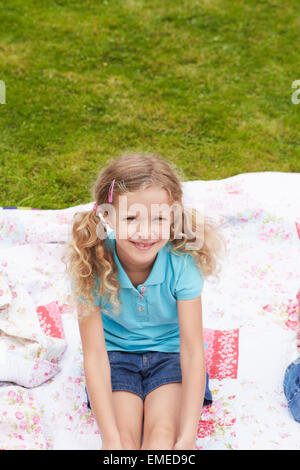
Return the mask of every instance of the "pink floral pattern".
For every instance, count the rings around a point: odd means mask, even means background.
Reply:
[[[32,387],[39,385],[45,381],[45,379],[50,378],[56,375],[61,369],[60,365],[58,363],[45,360],[39,359],[34,362],[33,369],[30,380],[29,381],[29,386]]]
[[[219,382],[227,379],[236,379],[238,372],[239,338],[239,329],[227,330],[222,330],[204,329],[204,342],[208,345],[205,351],[206,369],[210,376],[210,387],[214,382],[216,378]],[[197,440],[196,448],[199,450],[203,448],[203,445],[200,440],[209,439],[215,440],[222,435],[228,434],[232,439],[235,435],[233,430],[236,420],[235,412],[231,405],[235,402],[236,395],[223,396],[225,394],[218,395],[221,385],[216,386],[218,387],[212,389],[213,399],[212,405],[203,408],[200,419],[198,423]],[[235,446],[231,445],[227,444],[228,449]]]
[[[212,405],[202,409],[201,418],[198,423],[197,439],[195,448],[199,450],[203,449],[218,448],[233,449],[237,448],[236,437],[236,395],[231,393],[234,384],[236,384],[236,380],[224,379],[211,382],[216,385],[212,387],[213,401]],[[219,447],[221,442],[223,446]]]
[[[198,426],[196,449],[216,450],[221,449],[300,449],[299,426],[290,416],[282,388],[282,377],[287,364],[296,358],[297,314],[296,294],[300,286],[300,215],[299,211],[300,189],[299,174],[263,172],[235,176],[224,180],[183,182],[185,203],[200,209],[204,206],[206,214],[217,219],[223,228],[229,253],[218,283],[206,282],[203,297],[204,340],[208,345],[205,354],[213,400],[212,406],[203,408]],[[65,275],[65,268],[60,259],[75,212],[92,208],[93,203],[60,210],[0,210],[0,308],[17,295],[14,285],[17,279],[34,298],[40,326],[45,335],[58,339],[65,338],[68,348],[61,362],[61,371],[41,385],[30,389],[9,384],[0,384],[0,449],[101,449],[101,437],[93,414],[86,404],[83,358],[77,321],[70,305],[70,287]],[[4,289],[1,280],[8,276],[10,287]],[[17,347],[12,345],[11,352],[16,352]],[[6,315],[3,307],[0,315]]]
[[[208,345],[205,351],[206,367],[211,379],[215,379],[222,380],[226,378],[237,378],[238,362],[238,353],[239,331],[238,329],[224,331],[208,329],[204,329],[204,342],[208,344]]]
[[[37,449],[44,450],[52,448],[52,437],[47,433],[43,417],[43,410],[39,405],[31,391],[17,386],[6,386],[4,392],[0,396],[0,412],[1,432],[5,432],[5,439],[7,443],[4,448],[7,450],[22,450]],[[4,434],[1,439],[3,441]]]
[[[300,223],[296,222],[295,223],[297,232],[299,238],[300,240]]]
[[[63,307],[59,306],[57,301],[44,305],[38,306],[36,309],[40,325],[45,335],[54,337],[64,339],[64,335],[63,324],[61,314]]]
[[[299,320],[299,305],[297,300],[292,299],[288,299],[286,303],[282,303],[276,304],[278,303],[263,305],[261,313],[263,315],[272,315],[273,319],[280,325],[284,328],[289,329],[294,331],[298,330]]]

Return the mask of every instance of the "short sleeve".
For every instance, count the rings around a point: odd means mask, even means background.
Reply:
[[[196,263],[192,256],[193,255],[186,254],[182,256],[183,260],[180,266],[180,270],[178,278],[175,289],[175,296],[177,300],[184,300],[196,298],[200,296],[203,290],[204,282],[200,269],[196,265]]]

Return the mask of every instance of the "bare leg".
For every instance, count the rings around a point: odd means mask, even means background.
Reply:
[[[133,393],[125,391],[112,391],[115,412],[116,414],[117,424],[123,449],[132,450],[136,450],[140,449],[143,418],[143,400],[137,395]]]
[[[144,402],[144,427],[143,442],[141,450],[157,450],[161,449],[166,450],[172,450],[176,441],[178,432],[181,402],[182,383],[170,383],[158,387],[147,395]]]

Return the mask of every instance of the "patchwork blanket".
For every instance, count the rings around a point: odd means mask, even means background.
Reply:
[[[283,375],[288,364],[298,357],[296,343],[299,309],[296,296],[300,286],[300,174],[263,172],[237,175],[227,179],[210,181],[188,181],[183,183],[184,203],[203,210],[222,224],[228,247],[228,257],[224,260],[221,279],[206,281],[202,296],[206,361],[214,403],[203,409],[198,427],[197,450],[230,449],[300,449],[300,426],[290,415],[283,392]],[[101,449],[101,439],[92,411],[87,408],[84,381],[83,359],[78,326],[70,301],[70,283],[61,260],[64,244],[70,236],[73,216],[75,212],[92,208],[92,203],[59,210],[42,210],[19,207],[0,208],[0,449]]]

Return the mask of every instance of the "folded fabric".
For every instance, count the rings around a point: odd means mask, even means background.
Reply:
[[[67,344],[63,337],[56,337],[45,334],[40,324],[41,314],[41,308],[36,309],[31,297],[24,287],[18,281],[11,285],[6,277],[0,275],[0,382],[11,382],[26,387],[35,387],[50,379],[60,371],[59,361],[62,357],[66,349]]]

